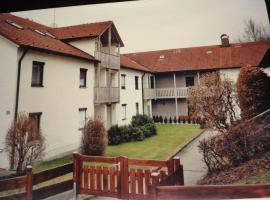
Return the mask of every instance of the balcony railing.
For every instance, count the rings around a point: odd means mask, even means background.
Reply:
[[[120,58],[119,56],[106,53],[97,51],[95,51],[95,58],[101,61],[101,67],[115,69],[119,70],[120,68]]]
[[[97,103],[110,103],[119,102],[120,100],[120,91],[119,87],[96,87],[94,91],[94,102]]]
[[[175,89],[173,88],[158,88],[152,89],[148,88],[144,89],[144,98],[147,99],[157,99],[174,98],[187,98],[188,90],[188,88],[186,87],[182,87],[180,88],[176,88],[176,96],[175,93]]]

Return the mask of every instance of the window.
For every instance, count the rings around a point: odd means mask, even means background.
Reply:
[[[122,104],[122,120],[126,120],[126,107],[127,105],[126,104]]]
[[[44,65],[45,63],[43,62],[33,61],[32,68],[32,77],[31,86],[34,87],[43,87],[43,75]]]
[[[125,74],[121,74],[121,89],[125,89],[125,81],[126,75]]]
[[[80,69],[80,86],[78,87],[82,88],[86,87],[86,81],[87,73],[87,69],[81,68]]]
[[[138,90],[139,88],[139,77],[137,76],[135,76],[135,89]]]
[[[140,103],[136,102],[136,115],[140,114],[139,113],[139,104]]]
[[[192,76],[190,77],[185,77],[186,81],[186,87],[194,86],[194,77]]]
[[[33,120],[35,122],[38,129],[39,131],[40,129],[40,120],[42,113],[43,112],[36,112],[34,113],[29,113],[29,118]]]
[[[150,88],[154,88],[154,77],[152,76],[150,76]]]
[[[79,108],[79,130],[80,130],[84,127],[87,120],[87,115],[86,114],[87,108]]]

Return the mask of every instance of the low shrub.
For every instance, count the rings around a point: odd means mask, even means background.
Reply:
[[[110,128],[108,132],[109,144],[111,145],[115,145],[126,142],[135,141],[141,141],[148,137],[155,135],[157,133],[155,124],[153,119],[145,115],[136,115],[138,116],[133,116],[132,121],[130,125],[119,126],[115,125]],[[159,118],[160,117],[155,117],[155,119]]]
[[[168,120],[166,116],[164,119],[164,123],[167,124],[168,122]]]
[[[159,116],[159,122],[161,123],[165,122],[163,120],[163,117],[161,116]]]
[[[121,132],[121,128],[117,125],[113,125],[108,131],[108,140],[109,145],[115,145],[119,144],[123,142],[123,140]]]
[[[181,118],[179,116],[178,118],[178,122],[180,125],[181,121]]]
[[[169,123],[172,124],[172,119],[173,118],[169,117]]]
[[[177,120],[175,116],[173,120],[176,125],[177,121]]]

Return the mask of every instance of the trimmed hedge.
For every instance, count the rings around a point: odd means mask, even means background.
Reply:
[[[154,136],[157,132],[154,121],[149,117],[145,115],[137,115],[132,117],[132,120],[130,125],[119,126],[117,125],[112,126],[108,131],[108,132],[109,145],[117,145],[125,142],[136,141],[142,141],[147,137]]]

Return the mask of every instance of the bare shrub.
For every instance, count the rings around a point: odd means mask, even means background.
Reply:
[[[200,142],[199,147],[203,155],[203,159],[207,166],[210,173],[218,171],[223,170],[232,166],[237,166],[245,162],[261,155],[270,150],[270,112],[263,117],[264,118],[259,120],[245,121],[236,126],[232,126],[227,132],[213,137],[208,140],[204,140]]]
[[[238,102],[237,97],[233,83],[227,79],[221,80],[218,72],[214,72],[205,74],[201,78],[201,85],[194,86],[189,89],[188,98],[188,102],[189,106],[193,112],[193,115],[202,116],[203,120],[205,123],[206,127],[212,128],[224,133],[228,130],[231,124],[237,120],[237,116],[235,111],[235,107]]]
[[[32,164],[36,160],[41,158],[45,149],[45,140],[40,130],[38,130],[37,124],[35,120],[30,118],[25,114],[19,114],[16,120],[12,124],[7,133],[5,141],[5,146],[9,156],[10,163],[15,164],[10,167],[16,169],[17,175],[25,172],[26,166]]]
[[[83,135],[82,133],[81,148],[82,154],[86,155],[97,156],[103,156],[108,143],[107,134],[107,132],[103,124],[100,120],[94,119],[90,119],[85,125],[82,131]]]

